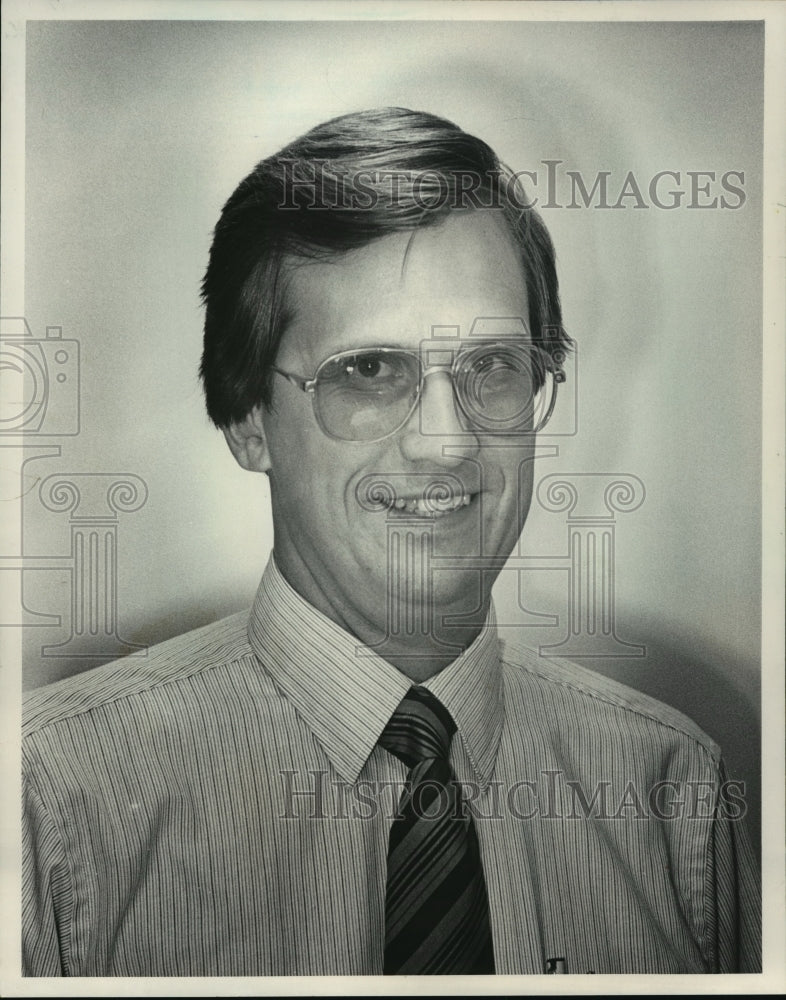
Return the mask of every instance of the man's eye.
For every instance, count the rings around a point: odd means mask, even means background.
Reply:
[[[353,369],[361,376],[372,379],[380,375],[382,368],[382,363],[379,357],[369,356],[363,356],[355,360],[354,367],[350,363],[347,367],[347,372],[351,373]]]
[[[393,354],[369,353],[344,358],[343,373],[345,380],[352,384],[365,383],[376,385],[388,384],[399,380],[406,375],[406,365]]]
[[[519,368],[521,363],[514,363],[510,356],[498,354],[489,354],[478,359],[474,367],[478,371],[486,371],[504,368]]]
[[[503,349],[498,351],[489,352],[469,358],[465,361],[466,370],[471,371],[478,375],[488,374],[493,372],[504,371],[522,372],[529,367],[526,359],[519,354]]]

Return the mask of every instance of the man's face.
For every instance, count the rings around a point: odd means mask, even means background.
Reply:
[[[384,630],[390,615],[405,629],[406,615],[428,615],[483,614],[499,564],[482,574],[483,559],[507,556],[515,545],[528,510],[532,490],[532,435],[496,436],[469,431],[457,412],[449,372],[439,371],[427,376],[420,402],[406,424],[393,435],[377,442],[332,440],[317,425],[309,396],[280,375],[274,375],[272,407],[261,415],[269,460],[277,564],[290,583],[314,605],[357,636]],[[478,343],[468,336],[476,318],[490,318],[493,336],[528,338],[522,323],[528,314],[525,281],[514,247],[498,213],[480,211],[451,215],[437,227],[392,235],[331,261],[297,263],[286,295],[294,317],[283,337],[276,364],[288,372],[311,377],[325,357],[344,350],[383,346],[418,350],[436,327],[458,327],[459,338],[445,342],[449,350]],[[413,500],[442,485],[446,491],[438,513]],[[391,507],[373,503],[375,482],[387,484],[398,502]]]

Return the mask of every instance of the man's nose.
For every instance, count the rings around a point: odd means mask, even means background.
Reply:
[[[478,440],[472,432],[466,429],[461,420],[450,374],[446,371],[433,371],[426,374],[419,402],[401,434],[401,450],[405,457],[411,460],[438,458],[442,464],[460,464],[464,458],[475,454],[478,449]],[[448,453],[444,449],[446,443],[452,446]]]

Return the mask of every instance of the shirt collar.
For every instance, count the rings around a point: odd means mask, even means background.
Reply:
[[[342,779],[354,784],[378,740],[384,726],[413,682],[387,661],[362,644],[303,599],[283,578],[272,555],[261,581],[249,619],[249,641],[258,659],[312,732]],[[480,786],[485,787],[491,779],[503,722],[502,676],[493,607],[481,634],[453,663],[424,684],[451,712]]]
[[[451,664],[424,684],[442,703],[449,711],[465,746],[479,786],[483,790],[491,780],[504,721],[504,696],[499,642],[494,607],[491,603],[485,624],[475,641]]]

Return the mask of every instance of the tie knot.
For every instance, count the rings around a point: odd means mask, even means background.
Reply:
[[[379,739],[380,745],[403,761],[410,768],[425,760],[437,758],[447,760],[451,739],[456,727],[450,714],[437,698],[427,688],[416,686],[409,690],[389,720]]]

